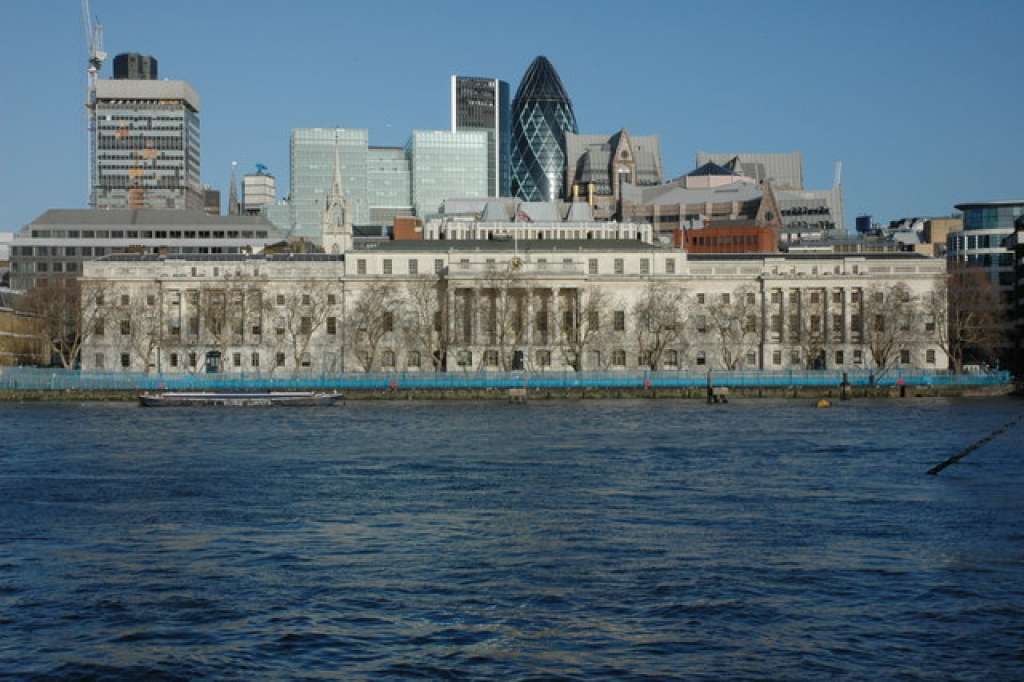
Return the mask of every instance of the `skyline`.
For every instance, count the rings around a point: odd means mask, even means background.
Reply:
[[[270,2],[218,4],[182,3],[181,9],[96,0],[92,8],[106,28],[104,77],[111,77],[113,54],[135,50],[158,57],[161,78],[188,80],[201,95],[202,180],[226,193],[231,160],[238,161],[241,175],[263,162],[277,178],[279,196],[288,193],[288,136],[294,127],[368,128],[372,146],[403,145],[413,129],[448,129],[450,119],[448,83],[452,73],[505,79],[514,91],[531,60],[541,53],[551,59],[572,99],[581,133],[608,134],[620,128],[661,138],[666,179],[692,170],[696,152],[802,151],[808,188],[829,187],[835,161],[843,161],[847,225],[861,212],[881,221],[909,215],[946,215],[957,202],[1019,198],[1016,158],[1023,149],[1019,120],[1022,96],[1000,86],[1013,81],[1023,59],[1012,50],[1014,17],[1024,18],[1024,10],[1007,2],[992,2],[979,9],[944,3],[800,8],[795,4],[678,7],[654,2],[618,22],[598,22],[614,10],[604,4],[586,17],[527,3],[518,5],[521,24],[508,25],[500,11],[447,2],[438,13],[396,4],[393,12],[303,2],[284,11]],[[86,49],[77,4],[50,2],[10,9],[8,25],[23,27],[1,49],[9,52],[14,103],[0,137],[5,154],[0,231],[16,231],[48,208],[85,206],[87,189],[84,101]],[[855,49],[848,44],[874,30],[875,48]],[[972,35],[987,35],[986,44],[961,39],[968,24]],[[457,17],[476,17],[472,32]],[[828,36],[853,36],[836,45]],[[374,16],[390,17],[384,28]],[[949,83],[963,89],[950,95]]]

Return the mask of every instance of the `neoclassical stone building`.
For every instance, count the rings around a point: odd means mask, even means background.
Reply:
[[[362,371],[624,370],[791,369],[947,368],[946,345],[933,317],[945,271],[945,261],[913,254],[689,255],[681,250],[629,240],[449,241],[391,242],[357,245],[337,255],[249,256],[113,256],[86,263],[83,284],[99,307],[81,354],[85,370],[272,373]]]

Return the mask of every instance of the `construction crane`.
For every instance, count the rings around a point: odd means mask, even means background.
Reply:
[[[103,28],[98,20],[94,21],[90,5],[90,0],[81,0],[82,17],[88,52],[87,83],[87,92],[85,104],[87,120],[88,169],[89,185],[89,207],[95,207],[96,203],[95,189],[96,169],[96,149],[93,141],[96,129],[96,114],[95,110],[96,96],[96,82],[107,53],[103,51]]]

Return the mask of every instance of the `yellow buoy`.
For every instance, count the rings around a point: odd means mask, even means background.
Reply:
[[[829,408],[833,405],[831,401],[823,398],[818,401],[816,406],[819,408]]]

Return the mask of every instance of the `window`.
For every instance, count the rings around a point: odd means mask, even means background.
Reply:
[[[697,315],[695,321],[696,329],[698,333],[706,333],[707,329],[707,321],[705,315]]]
[[[836,350],[834,356],[834,365],[840,366],[844,364],[844,352],[841,350]]]
[[[757,361],[757,357],[755,351],[747,351],[745,359],[745,364],[750,367],[756,366]]]
[[[434,270],[435,274],[442,274],[444,267],[444,263],[443,259],[434,259]]]
[[[155,305],[156,299],[155,295],[149,294],[151,295],[147,295],[146,300],[147,306],[151,307]]]
[[[100,292],[95,295],[95,299],[96,303],[97,306],[104,305],[104,296],[102,292]]]
[[[392,332],[394,327],[394,316],[392,312],[388,311],[383,314],[383,329],[385,333]]]
[[[169,363],[172,368],[177,368],[179,364],[179,357],[177,353],[170,353],[169,358]]]
[[[278,318],[275,322],[275,335],[281,337],[285,335],[285,323],[283,318]]]
[[[790,353],[790,365],[800,365],[800,350],[792,350]]]
[[[421,365],[421,356],[420,352],[416,351],[409,351],[406,356],[406,363],[407,367],[414,368],[419,368]]]
[[[104,369],[105,365],[105,357],[102,353],[97,353],[94,358],[94,362],[96,369]]]
[[[188,354],[189,366],[191,369],[195,369],[197,367],[197,363],[198,357],[196,352],[191,352]]]
[[[905,365],[911,363],[911,355],[909,349],[901,349],[899,357],[900,357],[900,363]]]
[[[671,368],[675,369],[678,368],[678,351],[673,349],[669,349],[665,351],[664,367]]]
[[[285,353],[281,352],[277,352],[275,358],[276,366],[282,369],[285,365]]]
[[[936,364],[936,351],[933,349],[927,349],[926,352],[926,364]]]
[[[799,290],[791,290],[789,297],[789,301],[791,305],[795,305],[799,304],[800,299],[800,295]]]
[[[333,306],[337,304],[337,298],[335,294],[328,294],[327,299],[327,301],[328,305]]]
[[[120,300],[120,304],[123,306],[128,306],[130,303],[130,296],[125,294],[126,295],[121,295]]]
[[[311,305],[311,296],[308,294],[303,294],[301,298],[301,301],[303,306],[307,306]]]
[[[676,262],[674,258],[668,258],[665,262],[665,270],[666,274],[675,274],[676,270]]]
[[[619,275],[624,274],[624,259],[620,258],[616,258],[614,261],[614,274]]]
[[[396,363],[396,357],[394,351],[390,350],[385,350],[382,355],[381,366],[387,368],[394,368]]]
[[[589,310],[588,313],[588,325],[590,330],[594,331],[599,330],[600,326],[600,316],[598,310]]]
[[[640,273],[643,275],[650,275],[650,260],[647,258],[642,258],[640,261]]]
[[[810,303],[815,304],[820,303],[820,293],[816,291],[812,291],[810,294]]]
[[[103,318],[97,318],[94,323],[94,334],[97,336],[104,336],[105,330],[105,322]]]
[[[697,351],[695,358],[696,364],[698,366],[706,366],[706,355],[704,351]]]
[[[861,293],[860,289],[853,289],[851,292],[851,303],[859,303],[861,298]]]
[[[757,329],[757,317],[753,314],[747,315],[744,321],[743,332],[746,333],[756,333]]]
[[[328,317],[326,321],[326,333],[329,335],[336,335],[337,331],[337,317]]]
[[[649,351],[643,351],[638,354],[638,366],[643,367],[648,367],[651,365],[652,353]]]
[[[241,367],[242,361],[242,354],[239,352],[234,352],[232,358],[234,367]]]
[[[930,333],[935,331],[936,327],[936,323],[934,318],[931,318],[925,322],[925,331]]]
[[[120,323],[120,332],[122,336],[129,336],[131,333],[131,325],[130,320],[122,320]]]
[[[612,352],[612,365],[616,367],[624,367],[626,363],[626,355],[625,351],[621,349],[618,349]]]
[[[551,352],[548,350],[538,350],[537,353],[537,362],[539,366],[544,367],[549,367],[551,364]]]
[[[782,364],[782,352],[778,350],[772,352],[772,364],[778,366]]]
[[[459,367],[470,367],[472,364],[472,352],[467,350],[460,350],[457,355],[457,363]]]
[[[383,274],[388,275],[394,274],[393,273],[392,259],[388,258],[383,259]]]
[[[842,290],[834,290],[832,294],[832,301],[834,304],[838,304],[842,303]]]
[[[120,356],[121,368],[130,368],[131,362],[130,354],[126,353],[122,353]]]
[[[282,294],[277,294],[276,299],[276,303],[279,307],[285,305],[285,296]]]
[[[782,299],[782,295],[781,290],[776,289],[771,292],[771,304],[781,304]]]
[[[704,293],[698,293],[696,297],[697,299],[697,304],[702,305],[704,305],[706,301],[706,297]]]
[[[749,292],[745,294],[746,305],[756,305],[756,294],[752,292]]]
[[[614,312],[614,331],[625,331],[625,311],[620,310]]]
[[[410,275],[418,275],[418,259],[408,259],[408,271]]]
[[[588,270],[589,274],[594,275],[599,274],[599,264],[598,259],[594,258],[590,258],[588,262]]]
[[[357,259],[357,274],[361,275],[365,275],[367,272],[366,259]]]
[[[258,352],[252,352],[251,354],[250,363],[252,367],[257,368],[260,366],[260,356]]]
[[[853,364],[862,364],[863,360],[863,351],[859,349],[855,349],[853,352]]]

